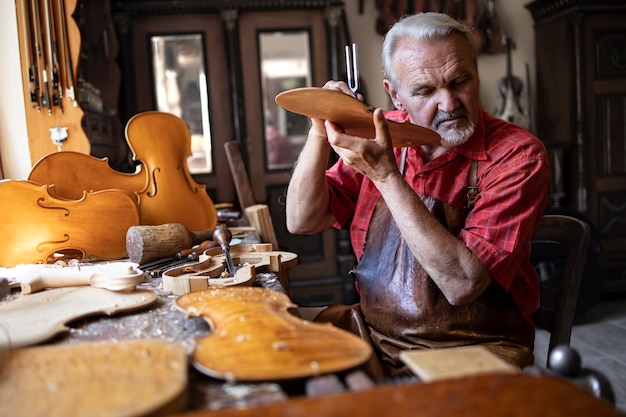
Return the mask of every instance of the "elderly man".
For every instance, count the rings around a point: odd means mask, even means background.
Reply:
[[[320,320],[336,321],[339,314],[351,318],[348,326],[373,343],[383,375],[396,375],[405,371],[398,357],[400,350],[447,347],[480,344],[507,361],[520,367],[533,364],[534,328],[530,317],[539,305],[539,281],[529,258],[532,237],[547,204],[549,169],[547,153],[540,140],[522,128],[489,115],[480,105],[476,44],[469,29],[442,13],[421,13],[400,19],[386,35],[383,46],[384,86],[397,110],[385,112],[378,108],[373,115],[376,138],[363,138],[346,135],[339,125],[315,118],[287,190],[287,227],[294,234],[313,234],[331,227],[340,228],[349,225],[352,246],[359,262],[355,270],[360,303],[348,313],[331,308],[321,314]],[[393,148],[386,119],[413,123],[436,131],[442,137],[439,144],[402,148]],[[324,87],[354,95],[344,82],[329,81]],[[339,155],[339,161],[327,170],[331,148]]]

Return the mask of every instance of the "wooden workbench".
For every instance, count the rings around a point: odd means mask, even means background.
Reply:
[[[574,417],[578,416],[615,417],[625,415],[607,403],[565,381],[545,376],[522,374],[494,374],[445,380],[436,382],[381,386],[370,390],[329,395],[316,398],[298,398],[266,405],[241,409],[228,409],[216,411],[199,411],[182,414],[187,417],[341,417],[347,416],[370,417],[392,416],[397,417],[440,417],[444,416],[483,417],[505,416],[510,417]]]
[[[355,415],[360,417],[393,415],[397,417],[458,415],[469,416],[546,416],[557,417],[590,416],[596,417],[625,416],[613,407],[571,383],[551,377],[525,374],[494,374],[460,378],[428,383],[392,381],[363,391],[346,392],[315,397],[306,397],[306,379],[297,379],[279,382],[271,381],[256,383],[230,383],[204,375],[190,366],[188,370],[188,380],[184,404],[175,408],[179,414],[191,417],[223,417],[282,416],[299,417]],[[172,308],[176,296],[163,292],[160,278],[148,278],[139,287],[157,292],[157,301],[142,310],[118,314],[111,317],[99,316],[78,320],[69,324],[70,331],[45,343],[49,345],[70,345],[91,342],[156,339],[179,342],[188,354],[192,353],[196,338],[206,335],[211,329],[202,318],[187,317],[180,311]],[[273,273],[257,274],[256,285],[284,293],[280,281]]]

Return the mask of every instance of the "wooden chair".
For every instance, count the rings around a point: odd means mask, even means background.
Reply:
[[[591,234],[591,229],[588,223],[571,216],[563,215],[544,215],[539,227],[533,237],[533,244],[541,242],[548,242],[561,244],[566,246],[568,250],[566,261],[559,288],[555,288],[542,284],[541,289],[542,305],[533,316],[533,320],[536,326],[548,331],[550,335],[548,353],[555,347],[559,345],[569,345],[571,336],[579,290],[589,242]]]

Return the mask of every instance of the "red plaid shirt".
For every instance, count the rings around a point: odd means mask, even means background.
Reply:
[[[529,259],[532,235],[539,223],[547,204],[547,195],[549,180],[549,165],[547,153],[541,141],[528,132],[512,124],[496,118],[483,111],[472,139],[427,163],[423,163],[417,147],[408,149],[404,178],[417,193],[440,199],[456,209],[466,206],[469,166],[472,159],[478,160],[478,193],[473,210],[468,214],[464,228],[458,236],[489,270],[493,279],[510,292],[523,315],[529,318],[539,305],[539,284],[536,272]],[[330,209],[337,220],[335,227],[340,229],[350,221],[351,242],[357,259],[361,257],[371,216],[380,193],[370,180],[348,167],[340,160],[326,172],[331,194]],[[391,111],[385,114],[389,120],[408,121],[407,112]],[[396,147],[395,151],[398,161],[402,150]]]

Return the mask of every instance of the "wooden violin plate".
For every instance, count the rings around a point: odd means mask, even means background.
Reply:
[[[198,340],[193,353],[193,365],[206,375],[231,381],[246,381],[279,380],[306,377],[349,369],[364,363],[372,353],[371,347],[357,336],[328,324],[316,323],[300,319],[288,312],[289,308],[295,307],[283,293],[259,287],[223,287],[194,292],[178,297],[174,305],[189,316],[202,316],[213,329],[209,335]]]
[[[312,118],[319,118],[332,121],[343,127],[346,133],[355,136],[375,139],[375,129],[372,118],[372,114],[375,108],[363,103],[357,99],[338,91],[311,87],[304,87],[285,91],[277,95],[275,99],[276,103],[286,110]],[[389,120],[389,129],[394,147],[408,147],[429,144],[438,144],[442,139],[435,131],[407,122],[403,123]]]
[[[187,383],[187,356],[182,344],[159,340],[130,340],[124,341],[42,346],[10,350],[0,352],[0,368],[3,376],[0,380],[0,416],[62,417],[77,416],[142,416],[181,411],[184,406],[184,394]]]
[[[100,288],[88,286],[81,287],[66,287],[53,289],[25,295],[0,305],[0,350],[23,347],[46,341],[53,336],[67,330],[65,324],[75,319],[101,313],[110,315],[117,312],[141,308],[150,304],[156,300],[156,292],[149,290],[137,290],[129,292],[115,292]]]
[[[23,294],[29,294],[49,288],[89,285],[114,291],[133,291],[144,279],[143,272],[136,263],[119,261],[121,262],[114,262],[80,265],[72,267],[60,267],[48,264],[34,264],[22,265],[12,268],[0,268],[0,274],[14,275],[10,281],[12,286],[19,285]],[[20,269],[25,272],[19,273]],[[15,273],[11,274],[14,269]]]

